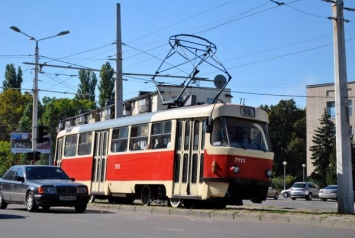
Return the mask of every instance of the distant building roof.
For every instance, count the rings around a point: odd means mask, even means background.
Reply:
[[[325,83],[323,84],[318,84],[310,85],[306,85],[306,88],[310,88],[321,87],[334,86],[334,83]],[[349,81],[348,84],[354,84],[355,82],[355,81]]]

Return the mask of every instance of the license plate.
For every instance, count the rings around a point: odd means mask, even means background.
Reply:
[[[61,196],[60,195],[59,200],[64,201],[71,201],[76,200],[76,196]]]

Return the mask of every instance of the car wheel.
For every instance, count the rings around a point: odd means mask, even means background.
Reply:
[[[306,195],[306,200],[310,200],[309,201],[313,199],[311,192],[307,197]]]
[[[277,193],[275,193],[274,199],[277,200],[278,200],[279,194]]]
[[[4,201],[3,196],[1,191],[0,194],[0,209],[6,209],[8,204]]]
[[[80,213],[84,213],[87,207],[87,204],[82,204],[84,205],[77,205],[74,207],[76,212]]]
[[[38,207],[35,201],[35,199],[34,195],[32,191],[31,191],[27,194],[26,203],[26,207],[29,212],[34,212],[38,210]]]
[[[286,192],[284,192],[283,195],[284,198],[288,198],[289,196],[290,195]]]
[[[327,199],[323,198],[320,199],[323,201],[327,201]]]

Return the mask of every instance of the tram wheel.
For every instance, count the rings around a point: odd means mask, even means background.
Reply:
[[[171,198],[170,200],[169,198],[169,203],[171,206],[171,207],[175,208],[180,207],[182,203],[181,200],[182,199]]]
[[[95,200],[95,195],[93,195],[91,194],[89,199],[89,203],[93,203]]]
[[[141,200],[144,206],[149,206],[151,203],[151,190],[149,186],[147,185],[146,185],[142,188],[141,195]]]

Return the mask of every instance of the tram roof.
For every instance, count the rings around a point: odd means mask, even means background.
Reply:
[[[98,122],[92,123],[71,127],[59,132],[57,136],[61,136],[64,133],[76,133],[90,131],[102,130],[112,128],[145,123],[158,121],[162,121],[174,119],[191,118],[206,117],[211,115],[211,111],[214,106],[212,117],[215,117],[216,114],[221,108],[240,107],[244,105],[233,104],[229,104],[217,103],[216,105],[210,104],[201,105],[169,109],[150,113],[139,114],[137,115],[112,119],[105,121]],[[262,121],[268,121],[266,112],[261,109],[255,108],[257,116],[255,117]]]

